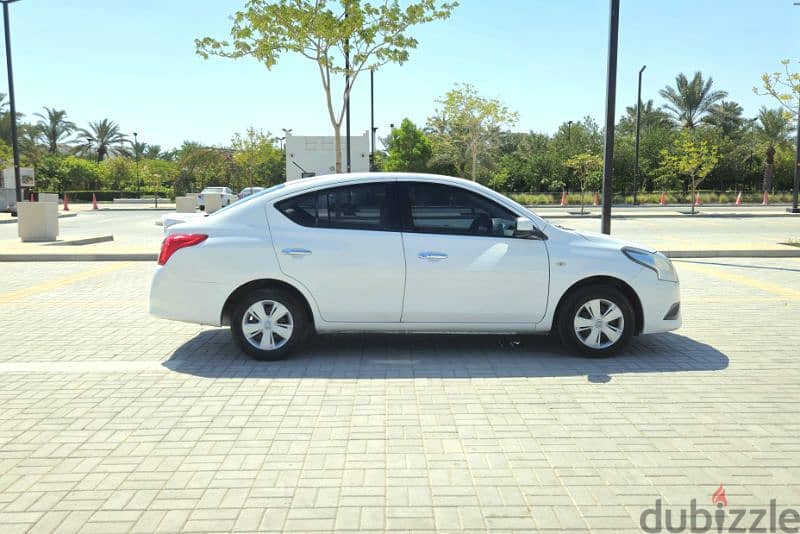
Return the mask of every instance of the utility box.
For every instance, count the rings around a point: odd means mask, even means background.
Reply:
[[[196,204],[196,197],[190,197],[176,197],[176,212],[181,213],[194,213]]]
[[[332,174],[336,172],[335,136],[295,136],[288,133],[285,139],[286,161],[286,177],[288,181],[314,176]],[[368,172],[370,168],[369,156],[370,150],[368,131],[360,136],[351,136],[351,172]],[[341,165],[342,172],[347,172],[346,137],[341,136]]]
[[[213,213],[221,208],[221,194],[217,193],[204,193],[204,208],[206,213]]]
[[[18,223],[18,234],[22,242],[41,241],[56,241],[58,234],[58,204],[50,202],[32,202],[25,201],[17,203]]]

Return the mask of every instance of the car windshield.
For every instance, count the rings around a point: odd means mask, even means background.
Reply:
[[[233,207],[237,207],[241,206],[246,203],[250,202],[274,191],[278,190],[285,187],[285,183],[278,184],[257,192],[235,201],[230,204],[211,214],[208,216],[212,216],[225,211]]]

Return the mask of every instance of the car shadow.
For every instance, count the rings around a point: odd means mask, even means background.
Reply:
[[[584,376],[592,383],[608,383],[613,375],[636,373],[703,372],[723,370],[728,366],[729,358],[713,347],[681,335],[669,333],[636,337],[625,351],[613,357],[597,359],[574,356],[566,352],[556,340],[549,336],[428,335],[394,334],[330,335],[316,336],[303,349],[286,360],[274,362],[253,361],[237,347],[227,329],[215,329],[202,332],[177,349],[163,365],[172,371],[208,378],[337,378],[345,379],[430,378],[555,377]]]

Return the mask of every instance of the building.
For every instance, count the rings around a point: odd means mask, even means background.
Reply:
[[[335,136],[296,136],[289,133],[285,139],[286,161],[286,173],[287,181],[313,176],[335,173]],[[368,132],[360,136],[351,136],[351,172],[366,172],[370,171],[369,160],[370,147]],[[342,172],[346,172],[346,137],[342,136],[341,140],[342,162]]]

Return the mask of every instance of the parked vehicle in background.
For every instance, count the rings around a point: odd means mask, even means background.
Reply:
[[[556,333],[571,351],[602,357],[618,351],[633,335],[669,331],[681,326],[679,279],[669,259],[654,250],[599,234],[578,232],[554,226],[512,200],[475,182],[443,176],[399,173],[364,173],[317,177],[280,184],[205,217],[168,227],[153,279],[150,296],[150,313],[164,318],[217,326],[228,325],[241,348],[256,359],[271,360],[285,357],[311,333],[349,331],[487,333]]]
[[[260,187],[247,187],[243,189],[238,193],[238,198],[241,199],[262,191],[266,188]]]
[[[205,187],[197,197],[198,206],[200,210],[205,210],[205,203],[204,199],[207,194],[221,194],[221,207],[224,207],[236,201],[237,197],[229,187],[218,187]]]

